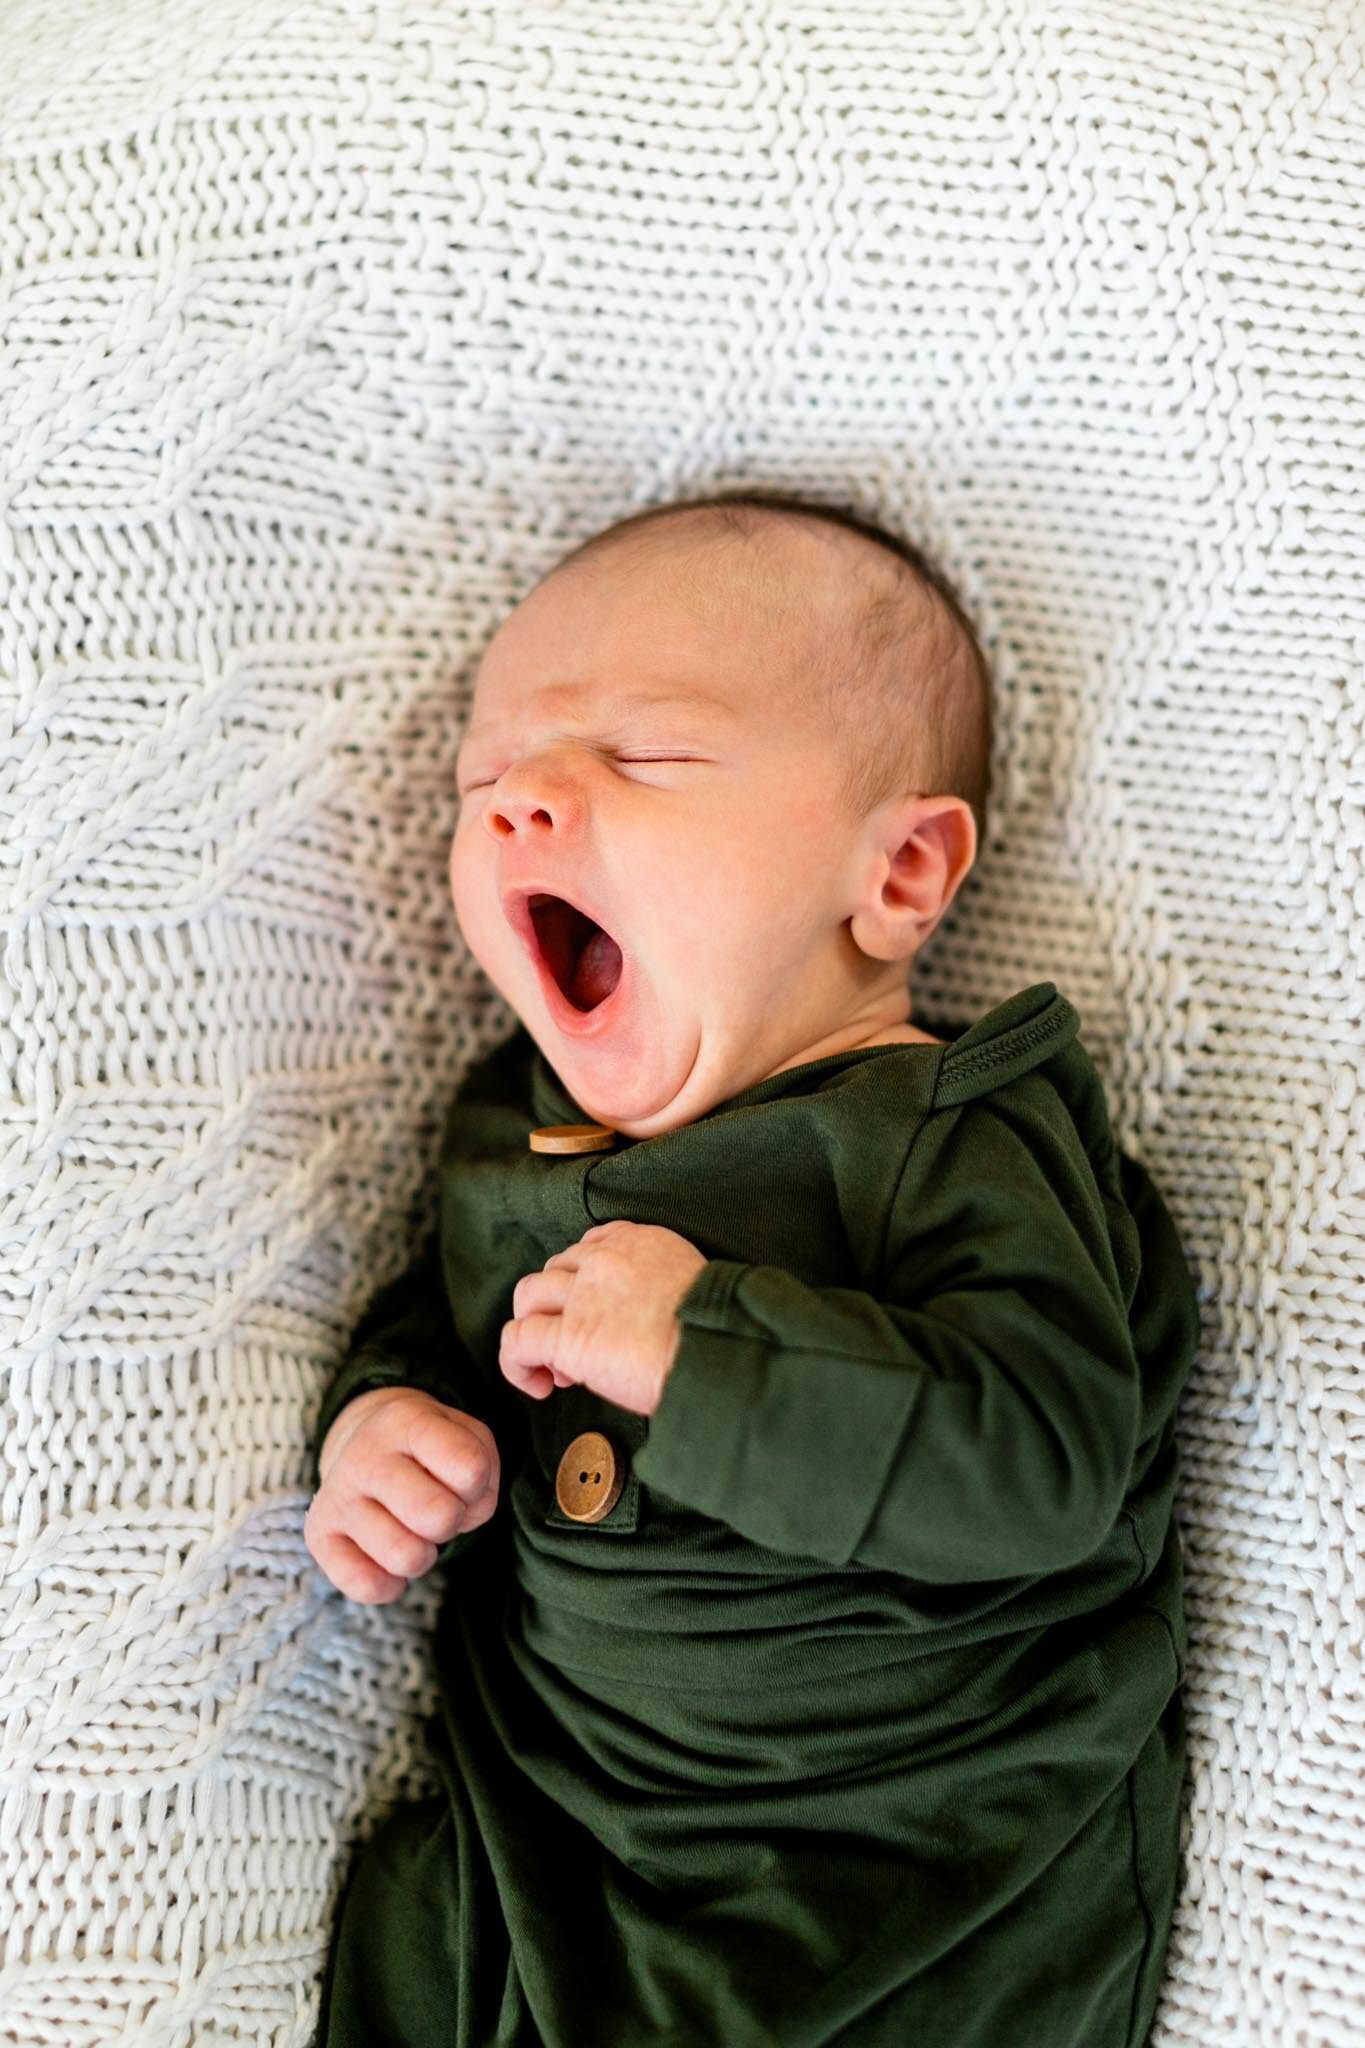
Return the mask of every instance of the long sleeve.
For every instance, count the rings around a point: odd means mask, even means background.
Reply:
[[[806,1284],[783,1267],[712,1257],[678,1307],[683,1339],[635,1466],[645,1483],[774,1549],[842,1565],[854,1562],[945,1585],[1041,1573],[1079,1561],[1100,1542],[1120,1510],[1132,1462],[1141,1411],[1141,1375],[1127,1316],[1138,1272],[1138,1233],[1117,1189],[1113,1146],[1096,1174],[1073,1125],[1045,1083],[1025,1082],[978,1102],[930,1114],[916,1134],[890,1211],[878,1290]]]
[[[413,1386],[487,1422],[502,1448],[498,1406],[454,1324],[442,1270],[439,1218],[408,1266],[377,1292],[353,1330],[345,1359],[325,1393],[311,1444],[314,1489],[320,1484],[320,1456],[326,1436],[344,1405],[364,1392],[387,1386]],[[437,1562],[442,1563],[476,1541],[491,1521],[457,1535],[439,1551]]]

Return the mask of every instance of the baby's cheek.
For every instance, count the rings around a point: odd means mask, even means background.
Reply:
[[[449,869],[451,897],[461,935],[480,965],[490,973],[496,961],[504,955],[500,915],[487,887],[475,871],[475,863],[458,833],[452,848]]]

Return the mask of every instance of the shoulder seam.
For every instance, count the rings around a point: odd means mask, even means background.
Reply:
[[[964,1051],[956,1064],[960,1071],[1005,1062],[1016,1056],[1018,1051],[1057,1035],[1057,1020],[1019,1026],[1002,1041]],[[955,1048],[950,1047],[941,1065],[946,1066],[953,1057]]]
[[[1050,1006],[1050,1014],[1023,1023],[992,1043],[963,1050],[960,1057],[954,1058],[951,1050],[939,1064],[930,1105],[933,1110],[959,1105],[971,1097],[972,1086],[998,1069],[1007,1077],[997,1085],[1003,1085],[1042,1064],[1042,1058],[1034,1060],[1035,1051],[1046,1057],[1060,1056],[1076,1042],[1079,1020],[1074,1007],[1058,995]]]

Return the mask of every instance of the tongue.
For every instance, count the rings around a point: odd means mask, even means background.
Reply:
[[[599,927],[593,934],[578,958],[569,992],[571,998],[579,1008],[590,1009],[610,995],[619,980],[622,968],[622,951],[611,936]]]

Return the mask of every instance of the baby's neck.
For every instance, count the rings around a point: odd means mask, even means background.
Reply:
[[[921,1043],[938,1044],[946,1042],[933,1035],[907,1024],[886,1030],[859,1042],[860,1046],[868,1046],[899,1043]]]
[[[897,1044],[941,1044],[946,1042],[905,1022],[872,1029],[867,1036],[794,1054],[772,1069],[768,1078],[789,1068],[838,1053],[864,1049],[868,1047]]]

